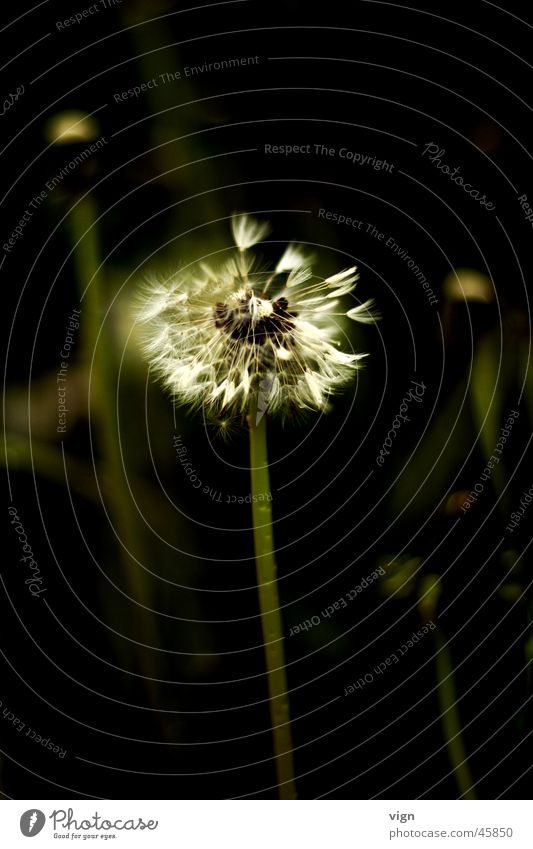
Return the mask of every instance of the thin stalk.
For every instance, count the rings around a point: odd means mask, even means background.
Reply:
[[[436,667],[439,703],[441,714],[441,721],[449,758],[461,798],[472,800],[477,798],[464,744],[456,696],[453,664],[450,651],[442,634],[437,628],[434,633],[436,652]]]
[[[271,502],[267,500],[259,500],[257,496],[265,497],[270,491],[267,445],[266,415],[256,422],[256,404],[250,417],[250,445],[252,508],[257,579],[264,647],[265,653],[276,771],[280,799],[296,799],[296,790],[294,780],[293,753],[283,637],[283,630],[277,581],[277,569],[274,551]]]
[[[107,298],[103,284],[96,207],[94,200],[89,194],[73,205],[69,219],[70,229],[74,245],[74,261],[80,294],[82,334],[82,360],[88,369],[93,361],[91,400],[97,439],[102,456],[102,464],[108,475],[108,495],[111,518],[118,538],[119,554],[126,591],[140,605],[137,609],[140,642],[157,647],[158,643],[151,615],[147,608],[150,600],[141,566],[132,558],[139,556],[141,548],[138,532],[124,472],[120,447],[120,435],[117,414],[116,373],[116,354],[109,326],[102,326]],[[145,685],[152,699],[156,697],[151,679],[155,671],[143,648],[139,647],[138,658],[141,673],[145,676]]]

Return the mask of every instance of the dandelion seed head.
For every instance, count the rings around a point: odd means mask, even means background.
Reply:
[[[327,411],[329,399],[350,383],[366,354],[343,351],[340,346],[338,316],[345,316],[365,324],[375,320],[371,300],[351,308],[341,308],[342,299],[354,290],[358,276],[355,266],[345,269],[325,279],[315,277],[312,268],[313,258],[298,246],[290,244],[272,270],[263,268],[250,250],[269,233],[270,227],[246,215],[233,217],[232,231],[237,251],[218,267],[201,262],[191,270],[181,270],[165,279],[152,279],[147,282],[137,310],[137,318],[142,327],[145,353],[152,367],[179,403],[203,409],[211,419],[221,421],[248,414],[253,399],[263,412],[294,416],[305,411]]]

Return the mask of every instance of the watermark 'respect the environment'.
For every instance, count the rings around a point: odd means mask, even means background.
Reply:
[[[413,274],[424,291],[425,295],[432,306],[437,305],[438,299],[431,288],[426,276],[420,267],[410,255],[407,250],[396,241],[394,237],[383,232],[371,223],[368,223],[366,229],[367,235],[383,243],[384,247],[390,250],[396,257],[402,261]]]
[[[426,276],[420,267],[410,255],[407,250],[398,243],[393,236],[382,231],[372,222],[362,220],[335,210],[330,210],[320,207],[317,213],[319,218],[338,225],[343,225],[357,230],[363,234],[380,242],[407,266],[421,286],[431,306],[438,305],[438,300]]]
[[[137,98],[149,91],[163,86],[208,73],[217,72],[260,64],[260,56],[251,56],[231,57],[209,62],[205,62],[199,65],[185,66],[181,69],[175,69],[171,71],[165,71],[154,77],[120,92],[114,92],[113,97],[115,104]]]
[[[123,0],[98,0],[90,6],[78,11],[73,15],[65,19],[56,21],[55,25],[57,31],[63,31],[71,27],[82,23],[100,12],[122,5]]]
[[[24,234],[27,226],[37,210],[41,207],[48,197],[63,181],[67,176],[108,143],[107,138],[102,136],[83,150],[67,163],[54,175],[46,181],[45,188],[32,197],[17,224],[6,241],[2,246],[5,253],[10,253],[14,247]]]

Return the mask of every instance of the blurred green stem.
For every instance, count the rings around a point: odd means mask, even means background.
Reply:
[[[109,476],[108,494],[111,519],[117,537],[126,592],[139,606],[135,608],[138,618],[140,643],[157,646],[157,640],[151,613],[146,609],[149,605],[149,597],[142,569],[135,559],[140,550],[135,514],[135,505],[131,502],[120,449],[120,437],[117,408],[118,390],[116,382],[116,363],[115,348],[110,334],[109,321],[105,322],[104,309],[107,300],[103,284],[95,200],[87,194],[73,205],[69,219],[71,234],[74,246],[74,260],[82,307],[81,319],[82,329],[82,359],[89,372],[91,381],[90,410],[94,415],[94,424],[103,464]],[[154,670],[147,658],[146,650],[139,646],[138,653],[140,671],[145,676],[147,689],[153,696],[151,680]]]
[[[64,461],[64,457],[60,450],[34,437],[31,442],[18,434],[6,432],[5,437],[5,453],[0,454],[0,466],[30,473],[34,471],[39,475],[61,486],[67,486],[73,491],[87,499],[98,502],[98,491],[91,478],[92,469],[88,464],[69,457],[67,465]]]
[[[274,551],[271,501],[258,499],[266,497],[270,490],[267,444],[266,415],[256,422],[257,404],[253,404],[250,416],[250,446],[252,505],[257,580],[267,673],[271,722],[272,726],[276,769],[280,799],[296,799],[288,692],[285,665],[283,631],[277,582],[277,569]]]
[[[434,636],[436,651],[436,669],[442,728],[450,761],[461,798],[472,800],[477,799],[465,749],[456,697],[453,663],[450,652],[442,631],[438,627],[434,632]]]

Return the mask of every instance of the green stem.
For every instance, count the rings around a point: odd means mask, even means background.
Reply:
[[[150,599],[142,569],[134,558],[140,555],[141,548],[135,517],[135,508],[130,499],[120,448],[120,436],[117,409],[116,362],[115,346],[111,337],[109,323],[105,324],[104,310],[107,302],[101,266],[96,204],[89,194],[73,204],[69,222],[74,248],[74,262],[82,306],[82,361],[91,375],[91,408],[94,413],[94,422],[103,465],[107,473],[109,484],[107,488],[111,518],[118,538],[119,552],[126,592],[140,605],[137,609],[139,640],[149,646],[158,644],[151,613],[147,609]],[[152,699],[156,697],[151,679],[155,671],[143,647],[139,647],[138,658],[141,673],[146,677],[145,685]]]
[[[288,691],[285,666],[283,631],[277,582],[277,569],[274,552],[271,501],[260,500],[255,496],[270,494],[269,472],[267,446],[266,415],[256,423],[256,405],[253,405],[250,421],[250,447],[252,507],[257,580],[268,684],[270,712],[273,736],[276,772],[280,799],[296,799]]]
[[[74,246],[73,259],[82,309],[81,324],[82,346],[81,361],[90,369],[92,359],[97,353],[97,342],[106,342],[99,334],[105,300],[103,286],[98,235],[97,212],[95,203],[89,194],[75,202],[70,212],[69,223],[72,241]],[[93,376],[98,382],[99,375],[97,370]]]
[[[436,667],[438,690],[438,695],[443,733],[445,738],[449,759],[454,771],[456,781],[461,797],[472,801],[477,798],[463,740],[461,725],[456,696],[453,664],[450,652],[442,632],[437,629],[434,633],[436,652]]]
[[[60,486],[64,486],[68,483],[69,488],[86,499],[99,503],[99,494],[91,476],[93,470],[90,465],[70,457],[66,463],[60,450],[36,438],[32,438],[31,442],[18,434],[6,432],[5,437],[5,453],[0,453],[0,466],[29,473],[35,472],[39,476],[47,479]]]

